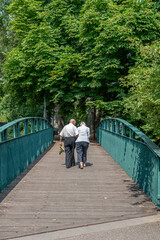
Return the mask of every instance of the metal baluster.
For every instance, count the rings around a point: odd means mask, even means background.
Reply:
[[[3,133],[0,133],[0,142],[3,142]]]
[[[116,121],[116,133],[120,134],[120,125],[119,121]]]
[[[31,121],[31,133],[35,133],[35,120],[33,118]]]
[[[14,138],[17,138],[17,124],[15,124],[14,127]]]
[[[17,123],[17,137],[21,136],[20,135],[19,123]]]
[[[40,119],[37,119],[36,122],[36,131],[40,131]]]
[[[4,130],[4,141],[7,141],[7,130],[8,129]]]
[[[131,128],[129,132],[129,136],[132,140],[133,138],[133,130]]]
[[[112,120],[111,125],[112,123],[112,132],[115,132],[115,121]]]
[[[28,133],[28,121],[27,119],[24,123],[24,135],[27,135]]]
[[[122,136],[126,136],[126,127],[122,122]]]
[[[41,130],[43,130],[43,120],[41,118],[41,124],[40,122],[41,126]]]

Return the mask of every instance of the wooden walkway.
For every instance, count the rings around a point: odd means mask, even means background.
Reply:
[[[51,147],[32,164],[18,177],[0,195],[0,239],[9,239],[20,236],[33,235],[31,234],[53,231],[57,230],[102,223],[134,218],[156,214],[158,213],[158,209],[128,176],[123,170],[100,145],[94,142],[90,144],[88,152],[88,164],[86,168],[82,170],[76,166],[66,170],[64,163],[64,156],[58,156],[59,145],[56,141]]]

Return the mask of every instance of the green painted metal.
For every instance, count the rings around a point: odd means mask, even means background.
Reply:
[[[47,120],[43,118],[30,117],[28,118],[22,118],[9,123],[4,125],[5,126],[0,127],[0,192],[13,180],[32,162],[53,142],[53,128],[51,124]]]
[[[160,206],[160,148],[154,143],[143,133],[132,125],[125,121],[121,119],[115,118],[109,118],[102,121],[99,125],[97,129],[97,140],[102,146],[113,158],[126,172],[140,187],[151,199],[159,208]]]

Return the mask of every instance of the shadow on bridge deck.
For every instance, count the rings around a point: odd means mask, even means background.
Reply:
[[[33,163],[4,190],[0,195],[0,239],[9,239],[20,236],[24,236],[39,233],[59,230],[64,229],[123,220],[156,214],[158,213],[158,209],[125,172],[97,142],[91,142],[88,152],[88,164],[86,168],[82,170],[76,166],[69,169],[65,169],[64,159],[64,155],[58,155],[59,145],[56,141]]]

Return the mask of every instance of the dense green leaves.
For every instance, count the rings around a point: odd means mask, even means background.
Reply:
[[[159,67],[160,61],[160,42],[157,41],[151,45],[145,46],[146,47],[141,47],[140,51],[140,55],[134,68],[129,71],[129,75],[126,78],[122,79],[122,84],[129,88],[129,92],[130,96],[125,99],[125,108],[126,113],[129,113],[131,117],[135,120],[140,123],[141,128],[146,132],[152,137],[155,137],[155,139],[159,140],[160,132],[160,79],[159,81],[160,71]]]
[[[2,77],[2,67],[8,52],[14,45],[14,39],[13,35],[14,35],[12,31],[9,31],[9,24],[10,18],[9,14],[7,10],[7,8],[12,1],[13,0],[1,0],[0,3],[0,77]]]
[[[153,116],[158,115],[159,107],[159,96],[155,89],[159,89],[158,74],[159,76],[158,65],[160,63],[155,63],[155,55],[158,60],[158,53],[155,46],[158,46],[160,37],[160,14],[158,8],[158,1],[120,0],[50,0],[13,0],[8,9],[10,14],[12,32],[14,32],[14,45],[7,57],[3,70],[4,74],[3,76],[5,84],[4,90],[8,100],[13,98],[17,105],[24,105],[25,110],[29,106],[38,106],[42,109],[44,94],[47,100],[48,115],[52,115],[55,105],[60,106],[60,113],[64,116],[66,120],[73,115],[80,119],[80,114],[84,119],[86,112],[86,104],[91,107],[98,109],[102,117],[109,116],[117,116],[125,118],[135,124],[141,124],[144,130],[149,132],[149,124],[153,121],[154,135],[159,134],[157,130],[159,127],[157,118]],[[145,91],[151,84],[150,92]],[[147,116],[143,113],[148,112]]]

